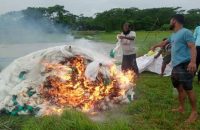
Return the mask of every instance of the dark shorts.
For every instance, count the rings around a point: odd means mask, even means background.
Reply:
[[[171,61],[171,55],[166,55],[163,59],[163,64],[169,64]]]
[[[133,55],[123,55],[122,64],[122,68],[121,68],[123,71],[132,70],[138,75],[139,75],[138,66],[137,65],[136,58],[136,54],[131,54]]]
[[[177,87],[181,86],[185,89],[184,90],[188,91],[193,89],[192,83],[193,81],[194,74],[189,73],[187,70],[187,69],[189,62],[184,62],[186,63],[182,63],[178,65],[173,68],[171,77],[172,83],[175,88],[179,88]]]

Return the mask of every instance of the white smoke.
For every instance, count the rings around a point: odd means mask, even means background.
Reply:
[[[36,20],[38,19],[29,19],[25,17],[22,11],[18,11],[20,12],[11,12],[0,16],[0,44],[15,43],[26,43],[45,42],[64,42],[67,40],[66,35],[70,35],[70,30],[66,27],[68,26],[62,26],[61,24],[57,24],[57,25],[50,20],[44,17],[38,21]]]

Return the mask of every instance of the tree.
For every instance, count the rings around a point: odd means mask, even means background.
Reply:
[[[40,8],[30,7],[22,11],[24,17],[17,21],[24,22],[24,26],[30,26],[35,25],[36,28],[44,30],[48,32],[65,32],[66,28],[76,30],[101,30],[110,31],[121,30],[123,23],[128,22],[133,26],[135,30],[167,30],[169,25],[169,21],[172,16],[176,14],[182,14],[186,17],[186,22],[185,26],[189,28],[195,28],[196,24],[200,22],[200,9],[193,9],[186,11],[178,7],[151,8],[149,9],[140,9],[132,7],[130,8],[116,8],[105,11],[100,13],[96,13],[94,17],[87,17],[82,14],[78,16],[73,14],[66,10],[65,10],[64,6],[59,5],[55,5],[47,8]],[[36,26],[41,25],[38,27]],[[9,16],[9,14],[6,15]]]

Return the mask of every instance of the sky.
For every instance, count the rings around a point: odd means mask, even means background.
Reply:
[[[3,14],[10,11],[18,11],[24,9],[28,7],[45,7],[52,6],[57,4],[66,6],[65,7],[65,9],[75,14],[80,15],[78,14],[83,14],[86,16],[93,16],[95,13],[100,12],[111,9],[112,8],[121,8],[136,7],[142,9],[146,8],[163,7],[175,7],[180,6],[178,7],[183,7],[183,9],[187,9],[200,8],[199,6],[200,0],[0,0],[0,14]]]

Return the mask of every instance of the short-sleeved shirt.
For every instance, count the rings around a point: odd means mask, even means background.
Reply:
[[[200,46],[200,26],[199,26],[195,28],[194,35],[196,46]]]
[[[172,66],[174,67],[182,63],[187,62],[191,60],[190,48],[188,47],[188,43],[194,43],[195,45],[195,40],[191,31],[185,28],[183,28],[174,33],[168,38],[168,42],[170,43],[172,47],[171,48]]]
[[[123,50],[123,55],[128,55],[135,54],[136,53],[135,48],[135,38],[134,40],[122,39],[121,39],[120,43],[121,41],[122,52]],[[136,38],[136,33],[134,31],[130,31],[130,33],[126,35],[125,36],[122,32],[121,35],[124,36],[128,37],[132,37]]]
[[[168,55],[171,55],[171,44],[169,44],[165,45],[162,49],[161,47],[162,55],[164,57]]]

